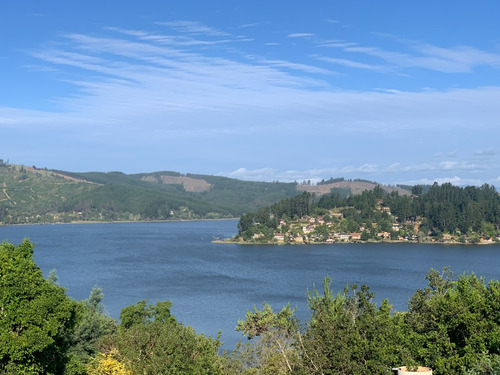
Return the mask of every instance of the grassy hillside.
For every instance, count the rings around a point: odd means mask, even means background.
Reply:
[[[1,164],[0,169],[0,223],[8,224],[23,223],[42,223],[84,221],[159,220],[237,217],[244,213],[296,194],[295,184],[249,182],[213,176],[191,175],[183,176],[176,172],[159,172],[152,174],[143,174],[129,175],[119,172],[104,173],[100,172],[77,173],[42,169],[6,164]],[[167,184],[162,182],[161,176],[172,176],[182,178]],[[205,187],[199,191],[195,190],[186,185],[186,181],[192,184]]]
[[[61,217],[61,210],[70,198],[90,194],[100,187],[97,184],[80,179],[76,179],[53,171],[41,170],[23,166],[2,164],[0,168],[0,222],[7,223],[34,223],[60,221]]]

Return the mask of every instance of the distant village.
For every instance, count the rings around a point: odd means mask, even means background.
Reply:
[[[443,233],[438,236],[432,236],[419,230],[423,218],[417,216],[402,223],[397,222],[397,217],[392,215],[389,207],[383,205],[380,199],[375,207],[389,220],[383,223],[373,223],[357,226],[355,231],[347,231],[346,219],[341,208],[332,209],[321,215],[306,215],[297,220],[280,219],[276,230],[269,236],[268,228],[260,227],[258,222],[254,227],[255,232],[247,239],[237,235],[230,242],[249,243],[290,244],[300,244],[323,243],[329,244],[338,243],[383,242],[443,243],[456,244],[463,243],[486,244],[500,242],[500,235],[492,236],[479,236],[472,238],[458,232],[452,233]]]

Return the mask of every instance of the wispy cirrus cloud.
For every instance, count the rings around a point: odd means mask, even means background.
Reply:
[[[318,74],[323,74],[327,75],[336,74],[336,73],[330,70],[315,66],[306,64],[294,63],[289,61],[279,60],[261,60],[261,62],[267,65],[292,69],[302,71],[309,73]]]
[[[106,29],[113,31],[118,32],[125,35],[132,36],[144,41],[151,42],[167,45],[184,46],[205,46],[221,44],[225,44],[234,42],[238,39],[218,39],[206,40],[196,39],[192,37],[184,35],[172,35],[156,34],[143,31],[139,30],[134,30],[126,29],[115,27],[109,27]],[[239,41],[243,41],[240,38]]]
[[[287,36],[290,38],[298,38],[311,37],[315,35],[312,33],[292,33]]]
[[[426,43],[414,42],[407,42],[406,48],[410,51],[405,53],[386,50],[378,47],[368,46],[364,46],[356,43],[344,41],[333,41],[329,42],[322,42],[318,46],[341,49],[344,52],[378,58],[386,67],[386,71],[397,69],[414,68],[421,68],[446,73],[468,73],[472,72],[474,68],[481,66],[489,66],[495,68],[500,68],[500,54],[482,51],[476,48],[468,46],[457,46],[449,48],[445,48]],[[355,61],[354,59],[334,58],[323,56],[323,60],[355,68],[364,69],[373,69],[373,65]]]
[[[381,65],[377,65],[364,63],[346,59],[336,58],[316,55],[316,59],[323,61],[348,67],[368,70],[379,71],[387,71],[391,70],[389,67]]]
[[[479,126],[494,127],[500,114],[496,99],[500,88],[457,89],[444,91],[406,92],[398,90],[389,92],[363,92],[334,90],[326,79],[312,78],[308,74],[332,75],[332,71],[312,65],[283,60],[235,60],[228,56],[204,54],[198,50],[160,44],[154,39],[144,38],[150,33],[137,31],[125,34],[120,30],[116,30],[120,37],[98,37],[81,34],[66,34],[60,47],[36,51],[33,55],[51,69],[78,69],[68,77],[62,77],[80,90],[67,98],[56,98],[64,112],[74,111],[76,117],[88,118],[91,113],[101,113],[101,118],[110,117],[115,121],[128,122],[141,117],[148,118],[151,126],[162,124],[170,129],[180,125],[164,125],[184,123],[183,128],[209,129],[216,124],[217,131],[247,133],[259,129],[275,134],[281,131],[300,131],[302,124],[309,124],[328,134],[373,133],[415,128],[434,129],[438,122],[441,129],[452,128],[475,129]],[[477,123],[477,112],[482,112],[481,124]],[[197,119],[204,110],[203,123]],[[230,119],[240,113],[238,122]],[[294,74],[291,70],[307,74]]]
[[[159,25],[167,26],[176,30],[180,32],[195,35],[221,36],[226,36],[231,35],[225,32],[212,27],[207,26],[199,22],[195,21],[178,20],[180,21],[161,22],[157,22],[158,26]]]

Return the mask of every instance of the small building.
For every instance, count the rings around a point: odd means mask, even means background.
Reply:
[[[391,234],[388,232],[380,232],[376,235],[381,238],[386,239],[391,237]]]
[[[350,234],[351,240],[361,240],[361,233],[352,233]]]
[[[488,236],[484,236],[480,238],[480,243],[492,243],[493,241],[494,240],[490,237]]]
[[[275,241],[280,242],[284,242],[285,238],[284,234],[280,233],[276,233],[273,238],[274,238]]]
[[[350,234],[346,233],[342,233],[338,235],[338,238],[343,241],[345,241],[349,240],[350,236]]]
[[[299,243],[304,243],[304,241],[303,237],[299,235],[300,236],[296,236],[294,239],[294,242]]]

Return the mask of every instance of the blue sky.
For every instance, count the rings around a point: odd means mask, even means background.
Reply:
[[[13,163],[73,171],[120,171],[134,173],[164,170],[219,175],[249,180],[282,181],[322,180],[332,177],[359,178],[391,184],[441,183],[447,181],[460,185],[489,183],[500,187],[500,2],[496,1],[270,1],[77,1],[5,1],[0,4],[0,157]]]

